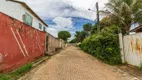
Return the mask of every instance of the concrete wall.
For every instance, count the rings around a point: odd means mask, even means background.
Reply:
[[[124,47],[124,52],[123,50],[124,54],[124,55],[121,56],[124,57],[124,62],[125,62],[132,65],[137,66],[141,66],[142,64],[142,33],[136,33],[138,34],[128,35],[124,36],[123,39],[123,43],[122,43]]]
[[[66,45],[64,41],[60,39],[53,37],[52,35],[48,34],[48,53],[49,55],[53,55],[53,51],[54,53],[57,49],[64,48],[65,48],[65,44]]]
[[[5,72],[7,72],[16,69],[20,66],[21,66],[38,58],[39,57],[44,56],[44,55],[46,51],[46,33],[33,28],[27,25],[4,14],[0,12],[0,71]]]
[[[43,24],[41,25],[45,27],[47,27],[39,20],[26,9],[20,4],[9,1],[4,0],[0,0],[0,12],[4,13],[5,14],[18,20],[22,22],[23,22],[22,16],[24,15],[22,14],[28,13],[31,17],[32,15],[33,21],[32,27],[33,27],[39,30],[43,31],[43,27],[42,29],[39,29],[39,23]]]

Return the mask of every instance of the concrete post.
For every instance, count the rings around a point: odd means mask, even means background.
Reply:
[[[121,54],[122,63],[125,63],[125,56],[123,43],[123,37],[122,33],[119,33],[119,42],[120,46]]]

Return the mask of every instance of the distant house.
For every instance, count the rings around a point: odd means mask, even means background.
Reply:
[[[137,33],[142,32],[142,25],[139,25],[139,26],[131,30],[130,32],[136,32]]]
[[[1,12],[20,21],[25,23],[26,24],[35,28],[41,31],[45,31],[47,26],[48,26],[34,11],[26,4],[23,2],[15,0],[1,0],[0,3],[0,12]]]

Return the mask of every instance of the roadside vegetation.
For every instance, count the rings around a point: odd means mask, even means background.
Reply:
[[[10,76],[6,74],[0,74],[0,80],[10,80]]]
[[[32,63],[28,63],[30,64],[27,64],[19,68],[18,69],[7,74],[0,74],[0,80],[13,80],[17,79],[23,74],[28,71],[32,69],[33,64]]]
[[[88,23],[83,26],[83,31],[77,31],[75,35],[75,39],[72,40],[71,43],[78,43],[80,44],[79,47],[86,52],[92,55],[108,64],[114,65],[117,64],[121,64],[121,60],[119,44],[118,33],[122,33],[124,35],[130,34],[129,33],[132,24],[139,24],[139,26],[142,22],[142,0],[109,0],[109,1],[106,5],[106,10],[101,11],[99,12],[103,14],[102,15],[106,16],[101,20],[99,25],[101,29],[101,31],[97,31],[97,24],[93,25],[92,25]]]
[[[142,62],[139,68],[141,71],[142,69]]]
[[[90,36],[91,33],[93,28],[92,25],[93,24],[88,23],[83,25],[83,30],[81,31],[76,31],[75,36],[75,38],[74,39],[69,42],[71,43],[77,43],[81,42],[86,38],[89,36]]]
[[[106,5],[106,10],[100,12],[102,12],[105,16],[106,14],[106,23],[103,24],[106,24],[110,25],[114,24],[120,27],[123,34],[128,34],[130,30],[132,24],[141,24],[142,22],[142,0],[109,0],[109,1]]]
[[[97,33],[90,36],[83,41],[82,44],[79,45],[81,49],[90,54],[103,61],[106,63],[113,65],[116,64],[120,64],[121,62],[121,58],[118,40],[118,34],[117,36],[118,31],[118,27],[116,26],[109,26],[111,27],[107,27],[103,29],[102,29],[100,33]]]
[[[81,43],[78,46],[84,51],[94,56],[99,59],[108,64],[114,65],[119,64],[121,64],[121,58],[119,44],[119,40],[118,33],[120,32],[120,28],[118,26],[112,25],[114,26],[109,26],[101,28],[101,31],[99,32],[97,32],[97,25],[91,26],[91,27],[90,29],[90,24],[88,23],[83,26],[83,31],[77,31],[75,35],[75,39],[72,40],[71,43]],[[89,26],[89,29],[88,30],[84,28],[88,28],[86,27]]]
[[[71,36],[70,32],[66,31],[60,31],[58,34],[58,38],[59,38],[65,41],[66,42],[68,42],[68,38],[72,37]]]
[[[18,76],[20,75],[18,74],[21,74],[30,70],[31,68],[32,70],[32,63],[28,63],[30,64],[27,64],[12,72],[11,76],[15,76],[13,77]]]
[[[1,72],[0,76],[0,80],[16,80],[22,76],[33,68],[46,61],[51,58],[49,56],[45,56],[45,57],[40,58],[34,61],[24,65],[13,71],[6,74],[2,74]]]

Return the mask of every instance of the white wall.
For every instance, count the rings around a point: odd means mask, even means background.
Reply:
[[[137,66],[141,66],[142,64],[142,33],[136,33],[138,34],[128,35],[124,36],[123,38],[124,52],[125,53],[124,56],[125,62],[129,64]]]
[[[42,31],[43,31],[43,27],[42,28],[41,30],[39,28],[39,23],[43,24],[41,25],[46,27],[43,23],[34,16],[20,4],[19,3],[15,3],[10,1],[2,0],[0,0],[0,12],[4,13],[22,22],[23,22],[22,17],[23,14],[27,13],[31,16],[33,17],[33,21],[32,26],[33,27],[39,30]]]

